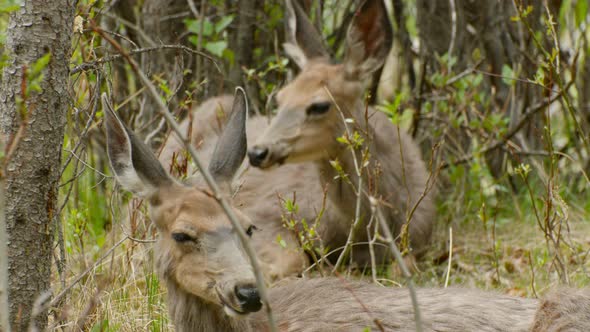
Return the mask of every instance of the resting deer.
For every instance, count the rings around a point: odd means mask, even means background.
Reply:
[[[370,166],[363,171],[364,182],[375,187],[373,196],[381,201],[380,208],[395,234],[399,235],[413,207],[418,204],[408,224],[410,245],[415,255],[421,255],[429,241],[435,216],[435,210],[432,191],[427,190],[428,174],[419,149],[410,136],[392,124],[385,114],[366,107],[363,98],[363,81],[381,65],[389,50],[392,36],[391,27],[382,0],[367,0],[359,9],[348,31],[346,55],[343,64],[333,64],[322,45],[320,36],[298,5],[296,1],[287,1],[288,22],[287,26],[289,43],[285,44],[285,50],[301,69],[299,75],[277,93],[278,112],[265,132],[248,153],[251,164],[264,169],[277,165],[309,161],[314,161],[320,171],[322,184],[328,184],[328,196],[334,205],[346,215],[351,224],[355,219],[357,195],[354,189],[334,167],[332,161],[337,160],[350,181],[356,186],[358,182],[354,158],[362,165],[360,153],[353,155],[347,146],[336,141],[345,134],[346,130],[340,109],[347,119],[353,119],[355,128],[363,137],[370,153]],[[360,218],[366,222],[372,215],[369,196],[361,193]],[[365,246],[354,252],[355,261],[369,262],[369,249]],[[388,256],[387,248],[377,247],[376,252],[378,262],[384,262]],[[362,241],[368,238],[366,227],[359,227],[355,238]]]
[[[320,213],[322,214],[317,231],[330,246],[337,247],[344,245],[347,229],[339,223],[343,218],[337,209],[333,208],[330,202],[324,199],[325,194],[320,184],[319,175],[314,166],[308,163],[295,164],[273,170],[269,172],[249,167],[245,161],[233,182],[235,204],[252,220],[256,220],[256,227],[261,230],[253,244],[263,264],[266,276],[274,280],[301,273],[307,265],[307,258],[300,248],[293,230],[286,229],[281,216],[287,214],[278,198],[292,199],[295,195],[295,202],[298,206],[297,218],[313,224]],[[191,137],[191,144],[195,147],[204,165],[208,164],[221,134],[231,116],[234,97],[226,95],[209,99],[196,108],[192,115],[192,122],[187,119],[180,124],[182,131]],[[163,145],[159,157],[160,162],[173,173],[178,173],[173,165],[184,165],[186,161],[183,144],[174,135],[170,135]],[[267,117],[253,116],[247,119],[247,136],[256,140],[268,125]],[[193,171],[188,164],[187,174],[192,175]],[[283,242],[284,247],[277,242],[279,235]]]
[[[147,146],[125,127],[103,97],[109,160],[116,177],[123,187],[149,202],[151,217],[159,233],[155,251],[158,271],[168,291],[168,307],[177,331],[265,331],[269,329],[255,282],[253,270],[236,233],[216,200],[204,185],[184,186],[171,178]],[[406,289],[392,288],[332,278],[295,280],[270,290],[270,302],[280,331],[359,331],[364,329],[394,331],[412,331],[415,325],[411,301]],[[445,289],[418,289],[417,293],[422,314],[424,331],[527,331],[533,322],[537,300],[506,296],[475,290],[449,288]],[[245,101],[241,100],[234,111],[212,157],[210,170],[216,181],[229,192],[231,180],[246,154]],[[234,212],[253,242],[263,231],[255,232],[247,215],[234,207]],[[568,311],[559,309],[560,300],[556,300],[553,312],[564,313]],[[568,319],[562,316],[561,323]]]

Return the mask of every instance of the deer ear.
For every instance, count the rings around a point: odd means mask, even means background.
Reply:
[[[141,197],[149,197],[154,194],[162,187],[171,185],[173,181],[165,171],[150,149],[129,130],[118,117],[112,108],[105,93],[101,96],[102,107],[105,118],[107,141],[107,151],[111,166],[119,183],[126,189]]]
[[[389,20],[386,8],[382,0],[366,0],[356,13],[347,34],[346,50],[346,54],[344,62],[346,76],[351,79],[365,79],[373,72],[382,66],[390,50],[392,44],[393,34],[391,24]]]
[[[210,163],[208,169],[211,174],[217,183],[225,189],[229,190],[232,179],[244,160],[247,148],[246,124],[248,111],[246,94],[242,88],[238,87],[235,92],[233,105],[230,117],[220,138],[217,143]]]
[[[285,51],[301,69],[303,68],[310,59],[323,57],[328,58],[329,54],[324,45],[321,36],[311,22],[304,11],[299,4],[297,0],[285,0],[286,12],[285,26],[286,34],[286,43],[283,44]]]

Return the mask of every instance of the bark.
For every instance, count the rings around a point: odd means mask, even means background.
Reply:
[[[7,255],[3,254],[0,254],[0,331],[10,332],[8,321],[9,321],[8,314],[8,284]],[[6,253],[7,249],[6,245],[7,239],[5,219],[4,200],[4,187],[5,183],[4,178],[4,169],[0,169],[0,253]],[[4,151],[5,147],[4,135],[0,135],[0,151]],[[4,161],[0,159],[0,164]]]
[[[237,23],[233,40],[236,43],[230,48],[234,51],[235,57],[235,63],[230,72],[230,81],[236,85],[245,85],[249,96],[252,97],[258,95],[248,83],[243,80],[244,74],[242,68],[243,66],[252,67],[253,52],[254,48],[253,46],[256,17],[256,0],[242,0],[238,2]]]
[[[252,43],[254,38],[254,33],[256,13],[256,0],[243,0],[238,3],[238,12],[236,31],[235,45],[232,49],[235,54],[235,65],[230,73],[230,80],[236,84],[240,84],[242,80],[242,66],[250,66],[252,63],[253,47]]]
[[[8,65],[4,68],[0,93],[1,128],[7,135],[11,153],[7,153],[5,199],[5,215],[8,237],[9,308],[10,322],[14,331],[25,331],[28,327],[34,303],[40,296],[50,290],[53,232],[56,220],[56,208],[62,146],[64,135],[65,116],[69,106],[68,84],[71,37],[73,22],[74,6],[71,0],[25,0],[20,9],[10,16],[5,52],[11,59]],[[33,63],[47,53],[51,53],[51,60],[42,72],[44,77],[39,84],[40,90],[23,94],[21,89],[25,88],[29,82],[23,72]],[[47,325],[47,312],[40,312],[31,323],[42,329]]]

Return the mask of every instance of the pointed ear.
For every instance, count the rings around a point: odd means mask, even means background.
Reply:
[[[344,62],[346,76],[351,79],[365,79],[383,64],[391,48],[393,36],[392,28],[388,16],[386,8],[382,0],[365,0],[355,15],[347,34],[346,50],[346,54]]]
[[[244,160],[247,149],[246,124],[248,111],[246,94],[242,88],[238,87],[234,96],[234,101],[230,117],[221,136],[218,141],[208,168],[211,174],[218,184],[227,190],[229,190],[232,179]]]
[[[286,42],[283,46],[288,56],[292,58],[299,67],[303,68],[310,59],[323,57],[328,58],[329,54],[323,43],[323,39],[299,4],[297,0],[285,0],[286,10],[285,18],[286,26]]]
[[[129,130],[118,117],[110,105],[107,96],[103,92],[101,98],[107,137],[107,151],[111,166],[119,183],[126,189],[141,197],[149,197],[157,192],[159,188],[170,185],[174,182],[165,171],[150,149]]]

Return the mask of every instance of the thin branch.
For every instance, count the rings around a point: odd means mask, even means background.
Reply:
[[[102,32],[102,30],[92,22],[93,28],[99,34],[119,51],[127,61],[140,80],[146,87],[148,92],[152,97],[157,106],[157,110],[166,120],[178,138],[189,152],[193,161],[203,176],[213,195],[224,211],[238,235],[241,242],[251,262],[255,275],[258,289],[265,306],[269,322],[270,330],[276,332],[277,330],[269,300],[268,299],[268,294],[258,259],[249,241],[244,229],[240,225],[238,220],[226,197],[222,195],[219,187],[208,170],[202,163],[197,154],[195,147],[184,136],[183,132],[163,101],[156,88],[151,81],[139,67],[137,63],[125,52],[117,42]],[[246,96],[244,90],[239,87],[235,89]]]
[[[451,67],[452,61],[450,61],[455,45],[455,43],[457,32],[457,13],[455,4],[455,0],[449,0],[451,19],[452,24],[451,25],[451,38],[448,49],[447,53],[449,58],[449,72]]]
[[[150,46],[156,46],[157,44],[154,40],[145,33],[140,27],[133,23],[120,17],[120,16],[106,12],[102,12],[102,14],[112,19],[118,20],[120,22],[127,27],[131,28],[139,34],[141,38],[145,40]],[[94,25],[94,22],[91,22],[92,25]]]
[[[549,99],[537,103],[527,108],[527,109],[517,124],[505,135],[495,143],[480,151],[479,154],[484,154],[499,148],[503,146],[508,141],[527,123],[530,118],[554,102],[560,99],[569,89],[574,84],[574,79],[566,85],[564,89]],[[440,166],[444,169],[452,165],[456,165],[464,163],[473,159],[475,155],[471,154],[449,163],[447,161]]]
[[[448,262],[447,271],[445,279],[444,288],[447,288],[449,283],[449,279],[451,270],[452,263],[453,245],[453,234],[452,227],[449,227],[449,257]]]
[[[362,171],[357,160],[354,148],[351,144],[350,149],[353,157],[353,161],[356,173],[359,178],[359,186],[356,190],[357,198],[355,214],[355,221],[349,235],[349,240],[360,219],[360,213],[361,195],[366,194],[369,200],[371,207],[373,217],[376,211],[379,223],[386,235],[386,241],[389,245],[390,249],[407,281],[407,285],[409,290],[413,306],[416,328],[416,332],[423,332],[420,310],[412,277],[395,242],[391,231],[378,206],[378,200],[367,193],[363,192],[362,185]],[[340,114],[344,123],[345,129],[348,136],[353,137],[348,127],[347,120],[342,110],[327,87],[323,88],[329,95]],[[337,260],[340,261],[348,246],[348,240],[343,252]],[[337,264],[332,271],[336,272]]]
[[[373,197],[369,197],[371,205],[372,213],[377,215],[377,218],[386,237],[387,243],[401,270],[406,280],[414,311],[414,316],[416,327],[416,332],[423,332],[422,323],[420,310],[415,288],[413,282],[412,275],[403,260],[402,255],[393,238],[392,233],[378,205],[378,200]]]
[[[217,70],[221,73],[222,71],[217,62],[214,58],[203,52],[195,50],[183,45],[170,45],[166,44],[162,45],[144,48],[140,48],[128,51],[126,55],[132,55],[156,51],[172,49],[180,50],[201,56],[211,61],[215,66]],[[90,62],[86,62],[76,66],[70,70],[70,75],[71,75],[90,69],[95,68],[97,65],[113,61],[125,57],[121,54],[117,54],[110,56],[101,58]]]

